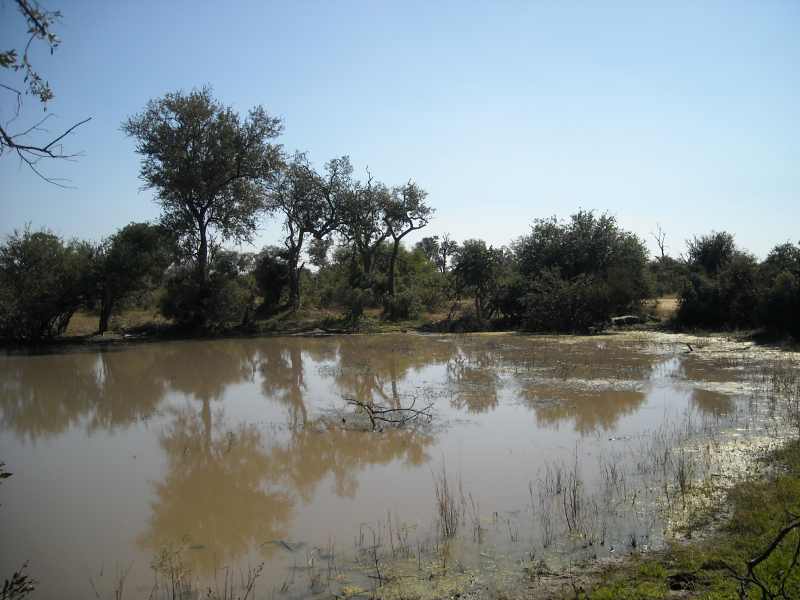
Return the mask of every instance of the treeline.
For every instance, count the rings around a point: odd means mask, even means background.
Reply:
[[[184,260],[176,235],[162,224],[131,223],[97,246],[84,241],[64,241],[52,233],[27,229],[12,234],[0,248],[0,333],[3,337],[31,341],[62,335],[76,310],[96,311],[99,332],[107,330],[111,316],[132,305],[157,306],[163,315],[183,327],[217,329],[244,326],[283,309],[305,306],[340,309],[348,322],[355,325],[368,307],[380,308],[384,319],[403,320],[438,311],[451,313],[441,324],[451,330],[511,327],[537,331],[586,331],[606,323],[612,314],[642,313],[644,299],[657,295],[677,293],[680,305],[673,324],[686,328],[762,328],[780,334],[800,335],[800,247],[789,243],[776,246],[762,262],[737,248],[730,233],[714,233],[690,240],[686,258],[676,259],[665,256],[649,261],[642,240],[620,228],[613,217],[581,211],[562,223],[554,218],[534,221],[530,233],[499,249],[477,239],[458,244],[447,236],[426,236],[411,249],[384,238],[373,245],[367,257],[344,233],[332,232],[326,237],[312,238],[305,256],[312,268],[306,268],[290,246],[270,246],[257,253],[242,253],[216,248],[211,254],[206,284],[199,283],[194,262]]]
[[[344,320],[354,325],[368,308],[378,308],[385,319],[403,320],[434,312],[448,313],[440,327],[455,330],[513,327],[537,331],[584,331],[607,322],[613,314],[641,313],[645,298],[671,293],[681,296],[677,324],[692,327],[764,327],[797,335],[799,250],[791,244],[776,247],[763,264],[736,247],[730,234],[716,233],[690,241],[687,258],[678,260],[664,255],[650,261],[643,240],[621,228],[613,216],[582,210],[563,222],[553,218],[535,220],[529,233],[499,249],[475,239],[458,243],[447,236],[426,236],[411,249],[402,243],[409,234],[427,227],[434,213],[424,190],[412,181],[390,187],[369,174],[359,180],[347,156],[333,158],[318,171],[303,153],[286,154],[273,140],[281,133],[282,123],[257,106],[243,117],[217,101],[206,88],[188,93],[177,92],[152,101],[122,125],[141,156],[140,178],[154,192],[162,210],[159,224],[131,223],[99,244],[63,240],[48,231],[17,230],[0,247],[0,337],[31,341],[62,335],[76,310],[96,311],[99,333],[107,331],[112,316],[131,304],[153,306],[180,328],[215,330],[247,326],[280,310],[306,306],[341,309]],[[251,242],[261,219],[267,216],[283,220],[283,243],[250,254],[225,249],[225,244]]]
[[[679,309],[675,321],[681,327],[764,329],[775,334],[787,334],[800,338],[800,246],[790,243],[781,244],[774,247],[762,263],[751,254],[737,247],[732,234],[725,232],[717,232],[689,241],[686,261],[665,262],[663,271],[680,280]]]

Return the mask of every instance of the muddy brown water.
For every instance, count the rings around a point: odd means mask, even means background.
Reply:
[[[154,582],[150,564],[161,549],[181,547],[187,568],[198,583],[213,579],[225,567],[239,569],[265,562],[260,588],[304,595],[287,584],[287,574],[335,551],[341,564],[356,554],[365,524],[402,523],[418,548],[437,533],[433,481],[443,464],[473,504],[484,528],[495,531],[495,547],[514,544],[547,555],[536,527],[534,492],[549,464],[571,464],[577,454],[587,490],[598,485],[598,459],[637,453],[635,442],[672,419],[692,417],[719,429],[740,426],[746,372],[723,355],[689,351],[681,339],[641,334],[582,338],[509,335],[447,336],[401,334],[372,336],[304,337],[151,343],[104,349],[78,349],[43,355],[0,354],[0,459],[14,475],[0,484],[0,576],[7,576],[25,561],[39,585],[35,598],[110,596],[116,574],[129,569],[125,597],[147,596]],[[358,428],[347,398],[389,406],[432,405],[433,417],[429,423],[371,432]],[[609,522],[603,551],[610,552],[632,533],[618,522]],[[554,514],[556,536],[563,526]]]

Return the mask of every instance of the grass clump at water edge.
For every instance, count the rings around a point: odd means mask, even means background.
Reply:
[[[754,599],[781,599],[800,598],[800,479],[800,440],[794,440],[779,450],[771,452],[765,460],[772,466],[771,473],[763,478],[739,483],[727,493],[732,515],[724,526],[704,540],[688,543],[674,542],[664,551],[647,556],[637,556],[604,572],[595,585],[576,592],[573,597],[589,600],[666,598],[674,596],[714,600],[731,598]]]

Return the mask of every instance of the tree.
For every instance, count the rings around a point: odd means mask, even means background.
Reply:
[[[651,237],[653,237],[659,250],[659,255],[657,258],[662,261],[666,258],[666,254],[665,250],[666,246],[666,233],[661,227],[658,223],[656,232],[651,232]]]
[[[384,209],[384,222],[389,235],[392,239],[392,251],[389,264],[388,289],[390,295],[395,296],[395,270],[399,248],[402,239],[413,231],[421,229],[427,225],[434,210],[424,203],[427,193],[413,182],[409,182],[404,186],[395,189],[392,194]]]
[[[252,240],[258,218],[266,209],[264,185],[274,179],[281,162],[280,146],[268,143],[282,132],[281,120],[269,116],[263,107],[257,106],[243,119],[232,108],[224,106],[214,98],[209,86],[189,93],[175,92],[149,102],[143,112],[132,117],[123,123],[122,130],[137,141],[136,150],[143,157],[139,173],[145,188],[154,189],[162,209],[161,223],[177,236],[184,250],[194,260],[196,277],[201,286],[208,281],[210,245],[232,239],[238,243]]]
[[[483,240],[472,239],[464,241],[455,258],[455,263],[453,269],[457,288],[460,292],[464,292],[474,295],[476,318],[482,321],[484,314],[483,310],[490,295],[496,287],[499,266],[502,261],[502,250],[487,246]]]
[[[437,264],[437,260],[439,252],[439,235],[424,237],[415,245],[415,248],[422,252],[426,259],[432,263]]]
[[[450,239],[450,235],[447,233],[442,236],[439,246],[438,254],[436,258],[436,263],[439,269],[443,274],[447,273],[448,267],[448,261],[455,255],[458,250],[458,243]]]
[[[330,235],[326,237],[312,239],[309,246],[308,253],[311,264],[321,269],[328,265],[329,260],[328,257],[329,251],[333,244],[333,239]]]
[[[771,250],[761,266],[762,277],[771,280],[782,272],[788,272],[796,277],[800,277],[800,246],[788,242],[776,246]]]
[[[359,183],[354,184],[342,207],[341,225],[339,230],[345,240],[353,245],[360,260],[364,275],[369,279],[373,271],[375,256],[381,245],[390,235],[384,219],[386,207],[391,199],[391,192],[387,186],[382,183],[375,181],[370,173],[365,184]]]
[[[76,129],[90,120],[91,117],[74,124],[58,135],[43,141],[37,141],[31,137],[44,132],[43,125],[53,116],[49,113],[35,122],[22,127],[17,131],[11,131],[10,126],[21,116],[23,96],[34,96],[47,110],[47,103],[54,98],[54,93],[48,82],[40,74],[31,62],[30,49],[36,41],[44,42],[52,55],[60,44],[60,40],[52,28],[61,18],[61,12],[44,10],[35,0],[13,0],[16,7],[26,22],[28,40],[21,52],[14,48],[0,51],[0,72],[10,72],[22,77],[22,82],[0,83],[0,91],[6,94],[13,106],[11,118],[0,125],[0,155],[13,152],[37,175],[46,181],[58,185],[62,185],[58,180],[46,177],[38,168],[39,161],[46,158],[69,159],[78,155],[64,152],[62,141]]]
[[[310,165],[305,154],[297,153],[282,171],[270,193],[270,207],[278,210],[284,214],[285,243],[287,250],[287,261],[289,269],[289,298],[291,307],[296,310],[300,305],[300,275],[303,265],[299,263],[306,237],[310,235],[317,240],[327,236],[339,226],[339,214],[346,194],[350,192],[352,167],[347,156],[329,161],[326,165],[324,176],[317,173]]]
[[[130,223],[115,234],[102,245],[96,258],[96,293],[100,300],[100,310],[98,330],[101,335],[107,330],[111,316],[121,301],[134,293],[153,289],[159,285],[165,270],[173,260],[175,254],[173,240],[167,231],[162,227],[145,223]]]
[[[59,335],[65,331],[74,312],[86,301],[89,290],[90,265],[93,259],[93,250],[88,244],[74,241],[66,244],[57,236],[47,231],[33,232],[27,228],[23,232],[15,231],[0,248],[0,335],[19,340],[34,341]]]
[[[450,258],[456,253],[458,246],[457,242],[451,239],[449,234],[445,234],[440,238],[438,235],[429,237],[422,238],[415,246],[429,261],[435,265],[439,272],[443,274],[447,273]]]
[[[701,268],[707,275],[716,275],[733,257],[736,252],[736,247],[733,235],[725,231],[721,232],[712,232],[699,238],[695,236],[692,240],[687,240],[688,254],[688,264],[692,267]]]
[[[539,329],[567,330],[586,329],[591,323],[605,320],[618,311],[636,310],[649,291],[647,272],[647,251],[643,242],[635,235],[620,228],[613,216],[606,214],[598,216],[591,211],[579,211],[563,222],[553,218],[536,220],[530,234],[521,238],[515,245],[520,274],[525,278],[530,291],[526,299],[529,326]],[[558,296],[566,303],[562,312],[549,309],[549,298]]]

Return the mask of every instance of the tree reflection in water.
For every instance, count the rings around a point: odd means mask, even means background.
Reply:
[[[210,418],[187,408],[175,412],[173,421],[160,437],[159,442],[167,457],[167,472],[162,481],[154,483],[155,498],[147,531],[139,540],[142,545],[155,553],[162,546],[184,541],[203,550],[190,555],[195,567],[206,574],[241,557],[255,545],[262,546],[262,552],[269,553],[274,548],[263,543],[285,537],[288,523],[292,515],[293,501],[290,492],[276,488],[280,467],[264,449],[260,432],[252,424],[226,428],[222,415],[217,415],[216,423],[212,427]]]

